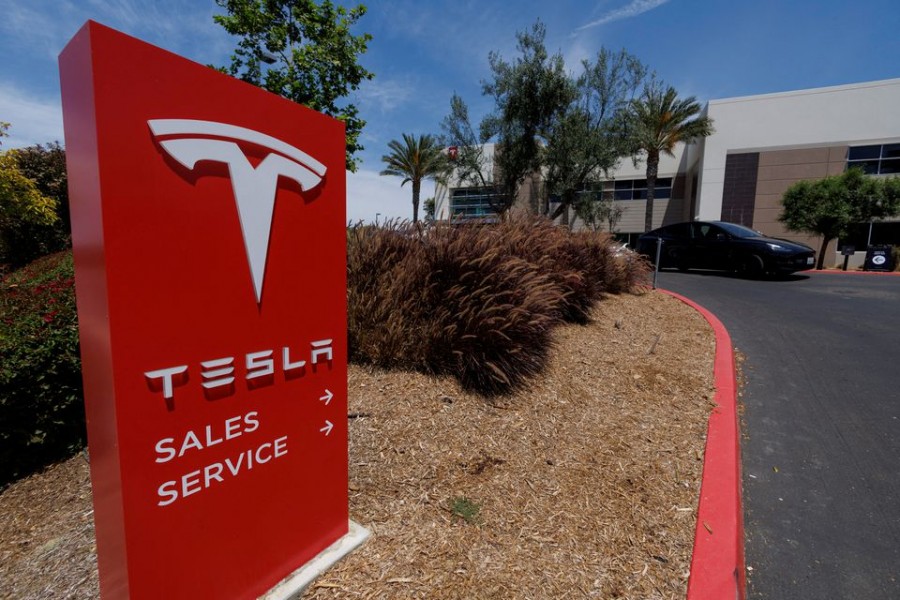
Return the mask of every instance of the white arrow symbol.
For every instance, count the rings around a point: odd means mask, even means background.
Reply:
[[[324,401],[326,405],[328,405],[333,397],[333,393],[329,390],[326,387],[325,391],[325,395],[319,398],[320,401]]]
[[[330,433],[333,427],[333,425],[330,421],[326,420],[325,423],[326,423],[325,427],[319,429],[320,432],[324,432],[327,437]]]

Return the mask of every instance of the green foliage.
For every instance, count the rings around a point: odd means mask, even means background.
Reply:
[[[605,294],[633,290],[642,285],[649,270],[644,261],[615,255],[608,236],[591,232],[572,234],[545,219],[529,220],[508,219],[495,226],[458,226],[439,224],[420,236],[414,227],[393,223],[383,228],[356,226],[348,231],[348,341],[351,361],[389,368],[402,368],[457,377],[464,387],[488,395],[507,393],[542,371],[552,344],[552,327],[563,321],[586,322],[591,306]]]
[[[466,497],[458,496],[451,499],[450,508],[452,514],[462,519],[469,524],[478,524],[481,520],[480,516],[481,506],[474,501]]]
[[[581,219],[585,226],[596,232],[605,226],[610,233],[616,232],[616,227],[623,214],[624,210],[620,204],[616,203],[610,193],[604,194],[600,191],[595,191],[591,193],[580,194],[574,205],[576,215]]]
[[[451,112],[442,123],[446,144],[459,147],[455,175],[461,183],[483,187],[494,186],[499,192],[494,210],[502,215],[514,204],[519,188],[530,174],[543,170],[545,186],[542,214],[549,214],[549,197],[553,196],[560,204],[551,218],[555,219],[583,200],[579,193],[614,168],[620,157],[631,154],[631,141],[624,126],[628,106],[647,76],[647,68],[625,50],[615,53],[602,48],[594,60],[581,61],[582,72],[576,78],[567,71],[561,54],[549,55],[545,46],[546,27],[539,21],[530,30],[517,34],[519,57],[509,63],[493,52],[489,56],[492,78],[483,84],[483,93],[494,98],[494,110],[482,120],[477,136],[469,120],[468,109],[462,99],[455,95],[451,98]],[[486,156],[481,146],[489,140],[496,140],[496,154],[492,157]]]
[[[366,6],[360,5],[350,9],[335,5],[329,0],[319,3],[312,0],[216,0],[217,5],[225,9],[228,14],[214,16],[215,22],[223,26],[227,32],[241,38],[229,67],[222,70],[276,94],[341,120],[346,124],[347,146],[347,167],[355,172],[358,162],[353,156],[363,149],[359,137],[365,122],[358,115],[359,111],[353,103],[338,103],[374,75],[358,63],[359,56],[366,52],[371,34],[353,35],[350,30],[366,12]]]
[[[18,268],[42,256],[63,250],[71,245],[65,150],[57,142],[45,145],[37,145],[9,151],[20,173],[33,182],[36,189],[43,197],[52,199],[55,203],[54,212],[56,216],[51,222],[16,219],[15,225],[4,229],[5,252],[0,257],[0,263],[7,263],[12,268]]]
[[[429,135],[420,135],[417,139],[414,135],[403,133],[403,143],[393,139],[388,145],[391,154],[382,156],[382,160],[387,167],[379,173],[384,176],[397,176],[403,178],[401,187],[408,182],[412,182],[413,224],[418,223],[421,184],[424,179],[442,179],[448,171],[448,162],[445,154],[435,138]]]
[[[779,219],[789,230],[823,236],[823,242],[819,253],[817,268],[823,269],[826,247],[830,241],[846,234],[851,225],[900,214],[900,178],[882,178],[868,177],[861,170],[853,168],[840,174],[813,181],[806,180],[795,183],[785,193],[782,199],[783,208]]]
[[[493,155],[486,153],[484,145],[489,141],[490,137],[477,133],[471,122],[467,105],[460,96],[454,93],[450,100],[451,112],[440,122],[443,132],[442,141],[443,145],[456,148],[457,154],[452,163],[453,170],[448,176],[458,184],[470,187],[493,188],[499,193],[489,195],[491,209],[498,214],[503,214],[513,205],[514,197],[499,190],[495,184]]]
[[[41,259],[5,277],[0,284],[0,486],[51,462],[62,458],[83,447],[85,440],[85,427],[71,253],[59,253]]]
[[[647,196],[645,218],[645,231],[652,230],[652,221],[655,185],[659,161],[661,154],[673,155],[674,148],[678,142],[689,143],[714,133],[712,119],[702,115],[702,108],[693,96],[681,100],[674,88],[653,81],[645,87],[641,97],[632,102],[627,126],[636,160],[639,152],[645,152],[647,185]]]
[[[541,167],[541,142],[545,140],[552,123],[559,119],[578,94],[565,69],[564,61],[560,52],[550,57],[545,46],[546,27],[538,20],[529,31],[517,33],[517,48],[522,56],[510,63],[505,61],[494,51],[488,55],[493,80],[482,83],[483,93],[494,98],[496,109],[481,122],[482,137],[495,137],[498,141],[496,160],[500,176],[501,187],[509,198],[515,198],[515,191],[528,174],[535,172]]]
[[[547,143],[544,158],[547,192],[559,199],[560,204],[551,218],[555,219],[573,206],[580,215],[591,215],[594,202],[590,194],[579,193],[615,167],[620,157],[628,155],[631,147],[625,124],[629,104],[647,76],[647,68],[635,57],[624,51],[613,53],[602,47],[594,62],[586,60],[582,62],[583,72],[576,81],[577,94],[558,119],[551,122],[547,130]]]
[[[436,201],[434,197],[430,197],[425,200],[424,203],[425,216],[424,219],[426,223],[431,223],[435,220]]]
[[[20,170],[17,157],[20,151],[10,150],[0,154],[0,265],[20,266],[47,249],[41,246],[47,236],[37,235],[55,225],[59,219],[56,213],[57,203],[54,199],[43,194],[35,182],[24,175]]]

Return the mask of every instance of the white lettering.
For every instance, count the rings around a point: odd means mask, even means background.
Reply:
[[[183,373],[188,369],[187,364],[174,367],[146,372],[143,374],[150,379],[162,379],[162,388],[164,399],[172,399],[174,395],[174,389],[173,376],[179,374]]]
[[[212,426],[208,424],[205,428],[206,434],[206,447],[212,446],[222,442],[224,438],[215,439],[212,432]]]
[[[272,459],[272,455],[270,454],[265,459],[261,458],[261,453],[263,449],[267,447],[271,448],[272,444],[267,442],[258,447],[255,453],[255,456],[257,464],[263,464],[267,462]]]
[[[202,490],[200,479],[200,475],[201,471],[197,470],[198,471],[193,471],[182,477],[182,496],[186,497]]]
[[[173,488],[177,485],[175,481],[168,481],[159,486],[158,491],[158,496],[163,497],[168,496],[170,499],[158,501],[158,506],[166,506],[172,503],[178,499],[178,493],[177,489],[166,489],[169,488]]]
[[[230,356],[222,358],[200,362],[201,386],[207,391],[235,384],[237,375],[236,358]],[[174,388],[185,385],[188,381],[188,365],[180,365],[170,368],[148,371],[144,373],[150,384],[151,390],[155,391],[160,388],[165,399],[170,401],[174,396]],[[275,350],[270,349],[244,354],[244,379],[248,382],[261,377],[273,376],[276,371]],[[324,362],[330,363],[334,360],[333,338],[316,340],[310,343],[311,347],[309,359],[314,366]],[[301,370],[307,365],[307,360],[293,360],[290,346],[281,346],[281,372],[291,375],[285,378],[290,379],[303,374]],[[227,394],[229,390],[222,390]]]
[[[251,433],[257,430],[259,426],[258,413],[257,411],[251,411],[244,416],[244,422],[246,426],[244,429],[244,433]]]
[[[167,506],[182,498],[194,495],[212,486],[214,482],[224,483],[229,474],[233,479],[242,473],[253,469],[254,464],[263,465],[288,454],[288,436],[283,436],[270,441],[266,441],[251,449],[243,450],[235,456],[227,458],[220,462],[214,462],[200,469],[193,470],[172,481],[167,481],[159,486],[157,492],[159,499],[158,506]],[[249,413],[245,417],[245,421],[250,421],[249,416],[257,413]]]
[[[283,436],[274,440],[274,456],[277,458],[283,456],[287,454],[287,436]]]
[[[224,466],[220,463],[214,463],[204,468],[204,480],[205,484],[204,487],[208,488],[212,479],[214,479],[220,482],[224,481],[221,476]],[[215,473],[210,473],[215,469]]]
[[[244,454],[242,452],[238,457],[236,464],[232,464],[231,458],[226,458],[225,462],[226,466],[233,476],[236,476],[240,470],[244,458]]]
[[[242,417],[233,417],[225,421],[225,438],[229,440],[239,437],[242,433],[241,427],[239,423],[242,419]]]
[[[311,364],[317,364],[320,356],[324,356],[326,361],[330,361],[333,360],[331,343],[332,345],[332,339],[325,339],[311,342],[312,349],[311,354]]]
[[[165,438],[158,441],[156,445],[156,450],[159,455],[154,462],[163,463],[167,462],[176,456],[177,453],[173,447],[167,446],[174,443],[174,438]]]
[[[290,348],[285,346],[282,350],[282,365],[285,372],[292,370],[301,368],[306,365],[306,360],[300,360],[295,362],[291,362],[290,357]]]
[[[251,353],[246,355],[246,364],[247,372],[246,379],[251,379],[274,374],[274,361],[272,358],[273,354],[272,350]]]
[[[195,448],[202,451],[203,446],[199,439],[193,431],[188,431],[184,439],[180,450],[178,454],[179,457],[183,456],[188,449]]]
[[[201,373],[203,380],[202,386],[207,389],[229,385],[235,381],[234,375],[233,357],[227,357],[225,358],[202,362],[200,363],[203,370]]]

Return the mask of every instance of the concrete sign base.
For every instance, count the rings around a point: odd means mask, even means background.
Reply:
[[[371,536],[370,531],[350,519],[348,533],[340,538],[302,567],[283,580],[274,588],[262,596],[259,600],[291,600],[300,597],[306,589],[315,579],[365,542]]]

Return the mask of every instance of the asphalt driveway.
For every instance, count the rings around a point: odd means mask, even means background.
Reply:
[[[658,286],[686,296],[713,312],[728,330],[738,351],[744,355],[742,442],[743,488],[749,597],[775,600],[808,599],[900,599],[900,277],[814,273],[783,280],[748,280],[722,274],[663,272],[659,274]]]

